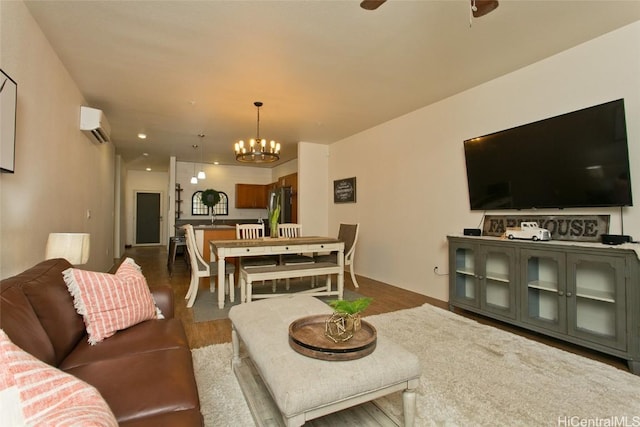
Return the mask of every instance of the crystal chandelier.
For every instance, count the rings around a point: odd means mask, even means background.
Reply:
[[[258,101],[253,103],[257,108],[257,135],[255,139],[251,138],[247,147],[244,141],[241,140],[235,144],[236,160],[240,162],[253,163],[267,163],[279,160],[280,144],[273,141],[272,139],[268,145],[266,139],[261,139],[259,131],[260,121],[259,108],[264,104]]]

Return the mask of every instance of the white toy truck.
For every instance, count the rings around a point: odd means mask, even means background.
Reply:
[[[520,227],[508,228],[506,229],[505,234],[508,239],[524,239],[536,241],[539,240],[550,240],[551,236],[550,232],[546,229],[540,228],[536,222],[521,222]]]

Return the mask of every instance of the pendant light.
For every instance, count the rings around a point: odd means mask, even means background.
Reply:
[[[204,171],[203,156],[203,152],[201,149],[200,161],[201,159],[200,166],[200,170],[197,175],[197,179],[202,180],[206,179],[206,175]],[[200,137],[202,142],[205,135],[206,134],[201,133],[197,135]],[[201,146],[204,147],[204,145]]]
[[[190,181],[191,184],[196,184],[198,183],[198,179],[196,175],[196,171],[195,162],[193,164],[193,174]],[[195,144],[191,146],[194,148],[195,151],[198,147],[199,146]]]

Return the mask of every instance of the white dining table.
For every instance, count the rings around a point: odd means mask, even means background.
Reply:
[[[290,254],[305,253],[337,252],[337,263],[341,268],[337,280],[337,285],[341,295],[344,288],[344,242],[336,238],[328,237],[311,236],[311,237],[277,238],[245,239],[219,240],[210,240],[211,259],[217,260],[218,271],[217,275],[218,305],[220,309],[224,308],[225,298],[225,257],[243,257]],[[230,292],[230,301],[234,301]]]

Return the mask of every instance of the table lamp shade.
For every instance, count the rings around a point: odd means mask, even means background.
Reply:
[[[77,265],[86,264],[89,258],[90,242],[90,234],[86,233],[50,233],[48,238],[45,259],[60,258],[64,258],[72,264]]]

